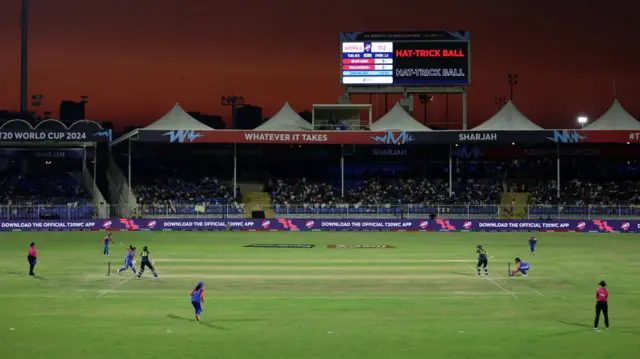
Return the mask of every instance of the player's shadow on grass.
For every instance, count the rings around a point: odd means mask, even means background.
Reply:
[[[477,276],[477,273],[471,273],[468,271],[464,272],[450,272],[450,274],[464,276],[472,277]]]
[[[197,324],[205,326],[213,329],[224,330],[231,330],[228,328],[219,326],[209,323],[205,321],[200,321],[199,323],[195,323],[197,326]],[[191,322],[195,322],[195,320],[191,318],[187,318],[174,315],[168,313],[167,317],[171,319],[178,320],[188,321]]]
[[[571,322],[565,321],[558,321],[558,323],[574,326],[588,328],[592,328],[592,326],[588,324],[582,323]]]
[[[619,327],[613,327],[615,330],[621,332],[635,335],[639,335],[640,331],[637,330],[638,326],[621,326]],[[563,321],[558,321],[558,323],[565,324],[573,326],[587,328],[591,329],[593,327],[592,326],[588,324],[571,322]]]
[[[251,318],[245,319],[241,319],[241,318],[239,319],[219,319],[215,321],[218,322],[255,322],[264,321],[264,319],[249,319]]]

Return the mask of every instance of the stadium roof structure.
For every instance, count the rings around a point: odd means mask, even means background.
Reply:
[[[530,120],[519,111],[512,101],[509,101],[504,107],[488,120],[473,129],[473,131],[496,131],[500,130],[507,131],[520,131],[539,130],[543,130],[543,128],[537,125]]]
[[[614,101],[610,108],[597,120],[584,127],[584,130],[640,130],[640,122],[638,121],[626,111],[617,99],[614,99]]]
[[[37,122],[35,126],[23,119],[13,119],[0,124],[0,129],[25,130],[45,129],[48,130],[68,130],[76,128],[85,128],[97,131],[103,130],[103,127],[97,122],[89,120],[81,120],[73,122],[68,126],[61,121],[54,119],[48,119]]]
[[[162,117],[151,124],[143,128],[147,130],[165,130],[169,131],[174,130],[215,130],[212,128],[205,125],[191,116],[185,111],[182,108],[177,102],[170,111]]]
[[[112,146],[137,135],[140,130],[160,130],[164,131],[205,130],[209,130],[213,131],[216,130],[202,123],[191,116],[177,103],[176,103],[168,113],[144,128],[134,130],[118,138],[112,142]]]
[[[400,103],[396,103],[396,105],[386,114],[370,126],[370,131],[431,131],[433,130],[415,120],[412,116],[407,113]]]
[[[81,120],[68,124],[55,119],[47,119],[34,123],[21,119],[13,119],[0,124],[0,143],[5,144],[18,143],[22,146],[42,146],[44,142],[48,145],[72,145],[91,146],[97,142],[111,142],[112,132],[110,129],[105,129],[97,122],[89,120]]]
[[[294,111],[287,101],[278,112],[268,120],[253,130],[256,131],[311,131],[313,128],[312,124],[303,119],[299,114]]]

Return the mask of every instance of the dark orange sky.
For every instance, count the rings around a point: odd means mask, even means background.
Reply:
[[[472,84],[469,93],[469,119],[472,126],[488,118],[495,111],[494,96],[508,94],[507,73],[518,72],[521,83],[515,88],[515,103],[526,116],[545,127],[569,127],[580,113],[596,118],[607,109],[612,100],[612,79],[616,79],[619,101],[635,116],[640,116],[640,43],[636,32],[640,1],[548,0],[471,0],[429,2],[369,0],[303,2],[290,0],[268,1],[150,0],[123,1],[69,0],[48,1],[31,0],[30,57],[29,92],[45,94],[42,109],[57,112],[59,101],[89,95],[87,118],[101,121],[110,120],[119,125],[150,122],[162,115],[178,100],[186,110],[228,115],[230,110],[219,105],[221,95],[243,95],[248,103],[263,106],[268,117],[287,100],[299,112],[314,103],[334,103],[341,92],[339,81],[339,31],[412,30],[471,30]],[[4,0],[0,13],[0,109],[15,109],[19,107],[20,0]],[[428,113],[432,120],[444,121],[443,98],[436,98]],[[451,121],[460,120],[460,99],[450,97]],[[377,116],[383,115],[382,97],[377,100]],[[421,105],[417,105],[416,118],[422,119]],[[354,102],[368,101],[367,95]]]

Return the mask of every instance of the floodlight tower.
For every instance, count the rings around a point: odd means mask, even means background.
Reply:
[[[578,116],[577,119],[577,121],[581,128],[584,128],[588,122],[589,121],[588,117],[584,116]]]
[[[502,109],[506,104],[507,102],[506,97],[502,96],[497,96],[494,98],[494,102],[498,108],[498,110]]]
[[[28,99],[28,87],[27,82],[28,76],[28,63],[27,59],[28,53],[28,9],[29,7],[28,0],[22,0],[21,13],[21,68],[20,77],[21,81],[20,88],[20,113],[27,113]]]

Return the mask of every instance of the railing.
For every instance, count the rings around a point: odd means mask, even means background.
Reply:
[[[93,206],[89,204],[75,204],[70,204],[24,205],[0,205],[0,220],[24,220],[47,219],[59,219],[64,220],[83,219],[96,218],[98,214]]]
[[[369,205],[365,206],[343,205],[336,207],[319,207],[312,205],[266,206],[253,205],[248,207],[227,205],[184,205],[141,205],[134,209],[128,208],[126,212],[119,206],[110,206],[110,218],[118,218],[120,213],[130,212],[135,218],[246,218],[253,211],[272,210],[276,217],[301,218],[427,218],[432,214],[439,218],[462,219],[632,219],[640,218],[640,206],[525,206],[483,205]],[[51,219],[79,219],[100,218],[92,205],[62,205],[0,205],[0,220]],[[516,217],[510,213],[525,213]]]

